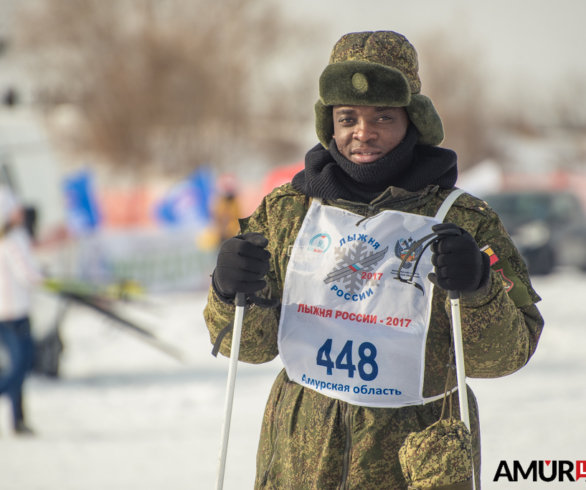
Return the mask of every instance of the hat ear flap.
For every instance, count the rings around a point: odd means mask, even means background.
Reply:
[[[319,99],[314,106],[315,114],[316,133],[321,144],[327,149],[334,135],[333,114],[333,107],[325,105]]]
[[[444,138],[444,133],[442,121],[433,104],[429,97],[419,94],[415,94],[411,96],[411,100],[406,109],[410,119],[416,127],[419,133],[418,144],[434,146],[441,144]]]

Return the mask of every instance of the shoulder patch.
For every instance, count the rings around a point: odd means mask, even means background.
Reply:
[[[503,269],[501,268],[494,271],[498,273],[502,276],[503,285],[508,294],[510,291],[514,286],[514,282],[506,277]]]
[[[491,266],[495,264],[495,263],[499,261],[499,258],[489,245],[485,245],[484,247],[480,248],[481,251],[486,253],[489,256],[490,260],[490,264]]]
[[[509,261],[510,260],[503,260],[499,265],[492,268],[500,277],[503,283],[503,285],[509,296],[517,308],[535,303],[534,302],[527,287],[515,272]]]
[[[481,251],[485,252],[490,257],[490,261],[491,266],[502,260],[510,258],[515,253],[515,249],[514,245],[508,236],[504,235],[500,230],[493,230],[476,237],[476,239]]]

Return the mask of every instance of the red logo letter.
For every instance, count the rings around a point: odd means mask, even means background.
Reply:
[[[579,478],[583,477],[586,478],[586,461],[582,460],[583,461],[576,461],[576,482]]]

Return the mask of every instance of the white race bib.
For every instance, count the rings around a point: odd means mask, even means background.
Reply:
[[[431,226],[440,223],[441,219],[388,210],[368,219],[335,207],[323,206],[314,199],[295,242],[286,274],[278,339],[280,354],[290,379],[325,395],[357,405],[376,407],[398,407],[425,403],[423,389],[426,340],[430,318],[433,287],[426,275],[433,270],[430,248],[423,253],[411,284],[397,280],[397,271],[403,257],[413,243],[431,232]],[[421,246],[407,260],[401,274],[404,279],[410,278],[416,260],[421,253]]]

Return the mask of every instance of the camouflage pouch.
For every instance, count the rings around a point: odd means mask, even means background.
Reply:
[[[409,490],[473,490],[472,476],[471,435],[463,422],[452,417],[452,389],[449,393],[450,417],[443,419],[447,398],[452,366],[449,366],[443,405],[440,420],[423,431],[410,433],[407,437],[399,452],[399,458],[404,476],[409,486]]]

